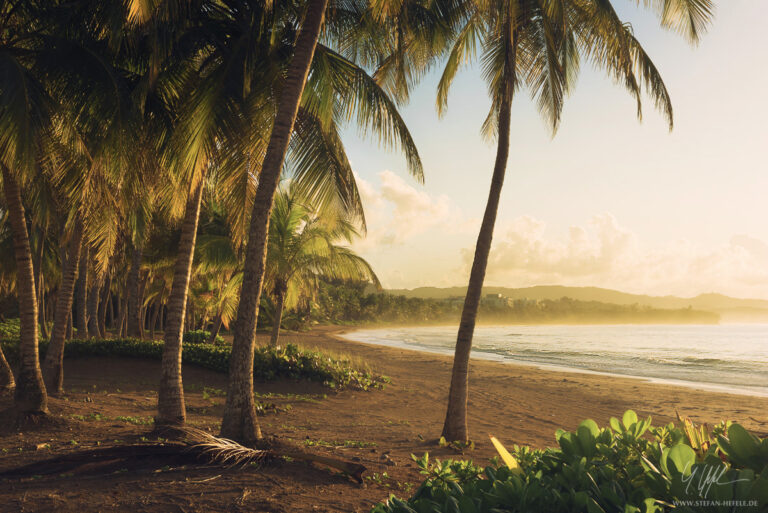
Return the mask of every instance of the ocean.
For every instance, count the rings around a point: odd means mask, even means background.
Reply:
[[[768,324],[720,325],[570,325],[480,326],[476,328],[473,341],[473,357],[565,370],[602,373],[643,378],[652,381],[752,395],[768,396]],[[411,327],[357,330],[344,335],[347,339],[370,343],[452,355],[456,338],[457,326]]]

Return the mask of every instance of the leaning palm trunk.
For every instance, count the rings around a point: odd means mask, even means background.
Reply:
[[[477,242],[471,273],[462,313],[455,351],[447,411],[442,434],[448,441],[468,441],[467,416],[469,361],[475,324],[492,241],[492,237],[509,153],[510,121],[511,87],[500,106],[498,124],[498,147],[488,200]]]
[[[65,340],[70,317],[73,300],[73,294],[79,266],[83,236],[83,224],[79,215],[75,222],[63,272],[54,314],[54,321],[52,334],[43,365],[43,373],[47,388],[53,393],[57,394],[63,392],[63,357]]]
[[[255,441],[262,437],[256,413],[253,392],[253,365],[257,319],[265,268],[269,223],[275,195],[298,109],[319,37],[328,0],[311,0],[296,42],[294,54],[287,69],[286,81],[279,99],[274,125],[270,137],[260,175],[250,220],[240,300],[234,330],[226,404],[222,422],[221,434],[225,437],[247,443]]]
[[[186,415],[182,377],[182,341],[190,280],[203,187],[201,180],[189,193],[175,267],[173,281],[167,305],[167,323],[164,334],[164,344],[162,360],[162,374],[158,397],[158,415],[155,422],[159,425],[167,425],[184,424]]]
[[[98,325],[100,338],[106,338],[106,318],[108,306],[111,306],[111,274],[107,273],[105,277],[100,296],[98,311]]]
[[[219,312],[216,316],[214,320],[208,341],[209,344],[216,344],[216,339],[220,331],[222,325],[223,323],[222,316]]]
[[[4,165],[2,171],[7,210],[12,232],[17,278],[17,291],[19,303],[20,325],[20,342],[19,346],[20,362],[15,391],[15,408],[21,416],[47,413],[47,392],[43,382],[38,353],[37,306],[32,255],[20,190],[18,184]]]
[[[5,357],[1,347],[0,348],[0,395],[14,390],[15,384],[13,373]]]
[[[284,307],[285,291],[283,287],[277,286],[275,292],[276,296],[275,309],[275,313],[273,321],[273,326],[270,341],[270,345],[275,348],[278,344],[279,335],[282,317]]]

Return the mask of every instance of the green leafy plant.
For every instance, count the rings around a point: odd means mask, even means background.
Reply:
[[[270,381],[282,378],[320,382],[332,389],[345,389],[368,390],[372,388],[381,388],[390,381],[387,377],[376,375],[369,371],[355,368],[350,360],[342,358],[333,358],[318,351],[309,351],[292,344],[288,344],[283,348],[267,347],[257,347],[254,357],[254,379],[262,381]],[[162,355],[163,341],[127,339],[91,339],[85,340],[75,339],[67,341],[65,348],[65,357],[103,356],[108,357],[133,357],[160,360]],[[195,365],[218,372],[227,373],[229,369],[229,362],[231,347],[197,343],[184,343],[182,353],[183,362]],[[14,340],[0,340],[0,345],[9,362],[18,362],[18,339]],[[42,340],[39,345],[41,356],[46,353],[48,343]]]
[[[195,330],[183,333],[183,343],[194,344],[208,344],[210,339],[211,333],[205,330]],[[215,336],[215,341],[213,345],[217,346],[226,345],[226,341],[219,335]]]
[[[0,339],[9,338],[18,338],[20,335],[20,320],[17,318],[13,319],[10,319],[0,322]]]
[[[509,452],[498,441],[494,443],[504,463],[494,459],[489,466],[481,467],[470,461],[430,461],[428,455],[414,459],[425,480],[407,501],[393,496],[373,509],[374,513],[452,512],[473,513],[518,512],[653,513],[673,510],[677,513],[731,512],[738,503],[740,512],[763,512],[768,508],[768,439],[760,439],[735,423],[722,423],[710,430],[705,426],[696,427],[689,419],[680,419],[680,423],[653,428],[650,418],[640,420],[634,412],[628,410],[621,419],[611,419],[609,427],[601,427],[592,420],[583,421],[575,431],[557,430],[558,447],[541,450],[516,446]]]

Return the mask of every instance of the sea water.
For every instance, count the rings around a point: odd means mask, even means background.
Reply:
[[[536,365],[551,368],[632,376],[706,389],[716,389],[753,395],[768,396],[768,324],[723,325],[571,325],[477,326],[473,341],[473,357]],[[412,327],[356,330],[343,336],[356,341],[452,355],[456,339],[457,326],[435,327]]]

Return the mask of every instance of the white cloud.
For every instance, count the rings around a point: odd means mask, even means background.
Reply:
[[[428,231],[435,231],[445,233],[454,233],[458,230],[465,229],[465,224],[460,222],[462,218],[460,210],[444,195],[432,195],[407,182],[391,171],[386,170],[378,174],[379,182],[378,187],[358,176],[357,183],[365,209],[368,228],[367,237],[353,244],[356,250],[363,251],[385,247],[399,246]]]
[[[635,234],[619,224],[612,214],[594,216],[587,226],[571,226],[566,236],[553,236],[547,232],[546,224],[529,216],[521,216],[504,226],[498,228],[490,258],[486,282],[513,287],[543,284],[559,284],[577,286],[599,286],[640,293],[690,295],[713,291],[740,296],[768,297],[768,245],[763,241],[744,235],[735,236],[726,244],[713,248],[703,248],[687,241],[679,241],[660,248],[647,248],[642,245]],[[474,248],[465,248],[463,252],[464,269],[470,268]]]
[[[506,222],[498,220],[486,280],[488,284],[515,287],[549,284],[606,287],[630,292],[660,295],[670,294],[691,296],[706,292],[719,292],[735,296],[768,298],[768,243],[747,235],[737,235],[717,247],[705,247],[686,240],[674,241],[661,246],[652,246],[618,221],[614,215],[603,212],[582,225],[574,225],[559,234],[547,227],[544,221],[525,215]],[[386,287],[447,286],[464,285],[471,263],[480,220],[467,218],[448,196],[427,193],[417,184],[388,171],[378,174],[378,184],[358,178],[358,185],[365,208],[368,225],[368,236],[354,243],[353,248],[371,261]]]

